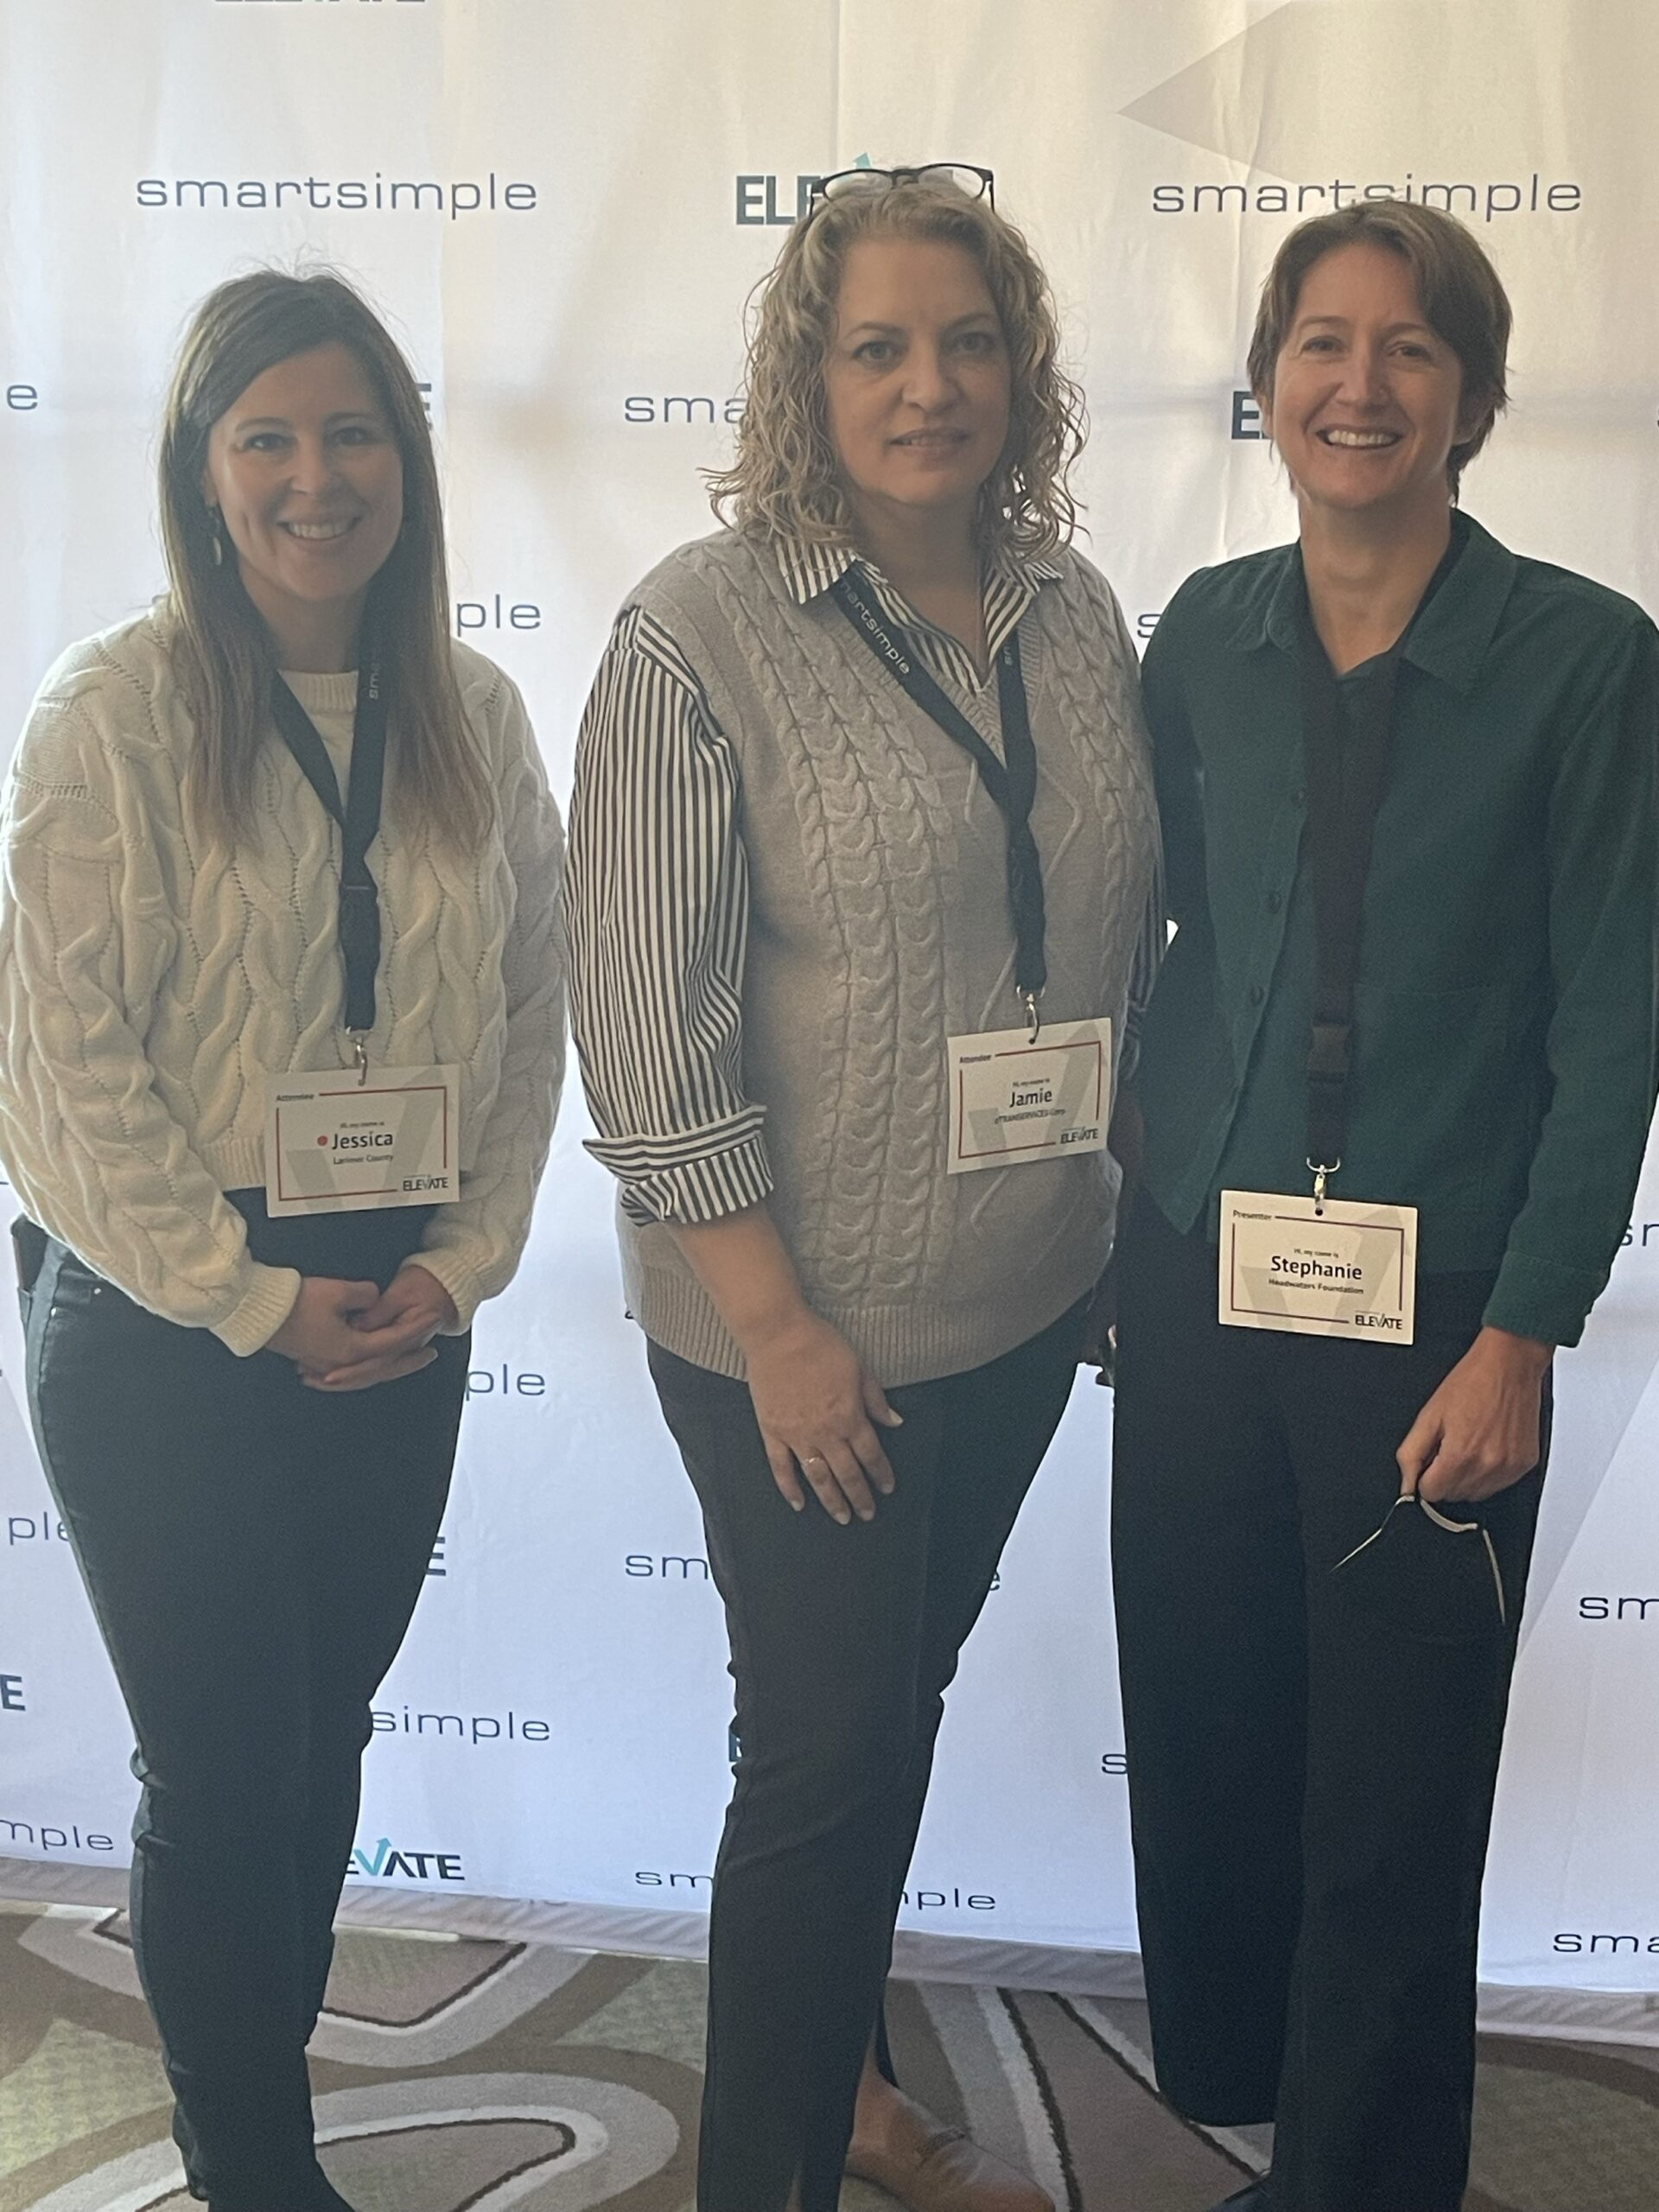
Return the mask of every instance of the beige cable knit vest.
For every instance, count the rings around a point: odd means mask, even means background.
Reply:
[[[673,554],[632,594],[680,645],[738,761],[751,906],[742,1002],[745,1089],[766,1109],[765,1135],[777,1186],[770,1205],[813,1308],[844,1333],[886,1385],[932,1378],[982,1364],[1038,1333],[1093,1286],[1109,1255],[1118,1171],[1105,1154],[947,1177],[946,1039],[1019,1024],[1003,822],[969,757],[887,676],[828,595],[799,607],[770,550],[725,531]],[[1153,877],[1158,830],[1134,652],[1110,589],[1086,562],[1065,554],[1061,581],[1042,585],[1020,627],[1022,663],[1039,771],[1032,826],[1043,861],[1047,912],[1046,1020],[1110,1015],[1120,1043],[1128,976]],[[665,1229],[620,1219],[628,1303],[649,1336],[694,1364],[741,1377],[743,1360]],[[958,703],[1000,752],[995,684]]]

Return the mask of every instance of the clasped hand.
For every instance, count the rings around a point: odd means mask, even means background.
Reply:
[[[430,1272],[415,1262],[404,1264],[384,1293],[374,1283],[323,1277],[303,1277],[295,1306],[266,1348],[295,1361],[306,1387],[334,1393],[367,1389],[416,1372],[437,1357],[431,1338],[456,1324],[458,1315],[448,1293]]]

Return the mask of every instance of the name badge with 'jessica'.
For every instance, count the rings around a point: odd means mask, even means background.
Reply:
[[[372,1067],[360,1081],[357,1070],[307,1072],[272,1078],[268,1085],[265,1145],[267,1211],[272,1217],[449,1203],[460,1198],[460,1068],[453,1064],[405,1068]]]
[[[1103,1018],[1043,1026],[1035,1040],[1027,1027],[956,1038],[948,1040],[950,1121],[948,1170],[950,1174],[1099,1151],[1106,1145],[1111,1101],[1111,1022]]]
[[[1225,1325],[1405,1344],[1414,1340],[1417,1232],[1416,1208],[1225,1190],[1220,1198],[1219,1319]]]

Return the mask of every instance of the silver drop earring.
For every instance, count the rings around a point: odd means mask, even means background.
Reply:
[[[209,507],[210,528],[212,532],[213,561],[216,568],[222,567],[224,561],[224,547],[222,511]]]

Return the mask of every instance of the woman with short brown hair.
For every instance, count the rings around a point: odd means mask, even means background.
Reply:
[[[1299,505],[1299,542],[1198,573],[1173,598],[1144,662],[1175,935],[1149,1014],[1137,1087],[1146,1121],[1145,1185],[1126,1227],[1120,1268],[1113,1545],[1139,1909],[1159,2086],[1185,2115],[1211,2126],[1276,2121],[1272,2173],[1229,2202],[1279,2212],[1458,2212],[1468,2166],[1478,1899],[1503,1719],[1548,1444],[1553,1351],[1576,1343],[1624,1234],[1655,1097],[1656,648],[1655,627],[1630,600],[1503,546],[1456,507],[1460,476],[1504,404],[1509,302],[1479,245],[1450,217],[1415,205],[1363,203],[1293,232],[1267,280],[1249,358],[1253,386]]]

